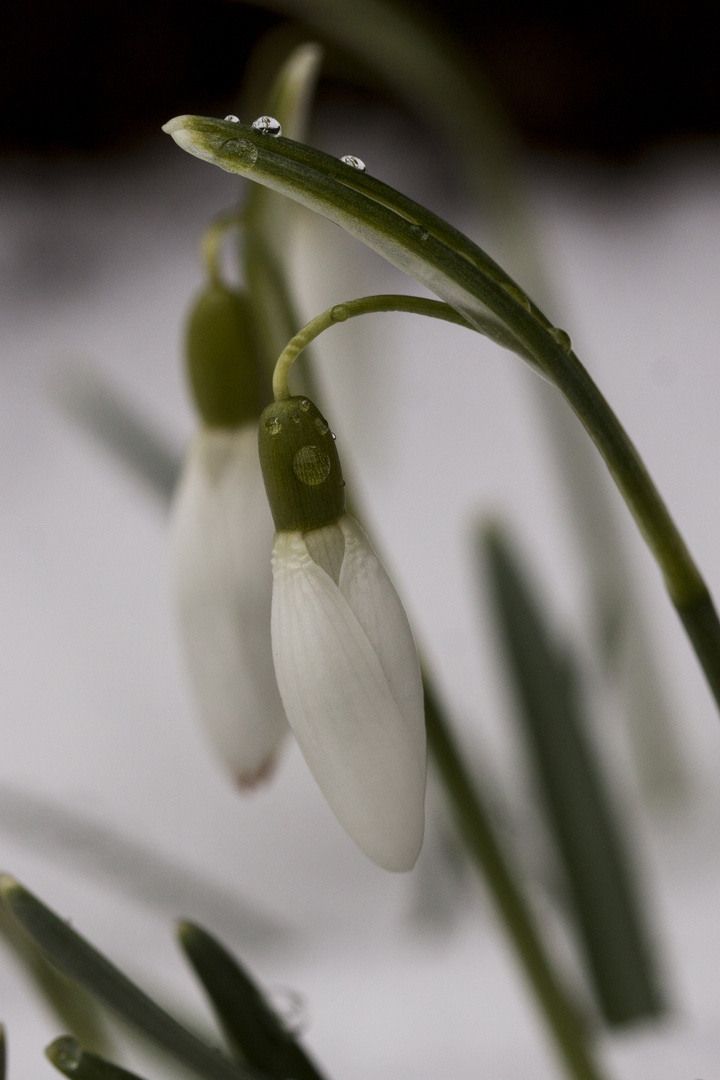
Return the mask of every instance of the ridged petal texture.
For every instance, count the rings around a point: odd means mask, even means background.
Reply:
[[[342,826],[372,860],[388,870],[401,871],[412,869],[423,841],[426,749],[422,687],[417,656],[408,621],[394,587],[361,528],[346,514],[338,523],[305,535],[299,532],[276,532],[273,560],[272,636],[276,675],[288,719],[314,777]],[[326,569],[312,558],[310,551],[326,565]]]
[[[200,714],[219,757],[241,786],[250,786],[271,771],[279,747],[288,728],[273,669],[270,629],[272,578],[268,557],[274,531],[258,460],[256,425],[246,425],[237,430],[201,429],[189,446],[174,506],[172,532],[174,574],[182,638],[192,684]]]

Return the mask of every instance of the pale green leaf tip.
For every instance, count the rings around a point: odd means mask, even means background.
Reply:
[[[181,148],[196,157],[231,172],[243,173],[243,164],[240,146],[238,125],[215,118],[183,114],[172,119],[163,126],[163,131],[170,135]],[[251,143],[242,143],[251,155],[253,151]]]
[[[187,920],[181,920],[176,925],[176,933],[179,940],[182,943],[193,937],[196,931],[195,925],[191,922]]]
[[[171,119],[162,126],[162,130],[166,133],[174,137],[176,132],[184,128],[188,119],[190,114],[183,114]]]
[[[196,156],[202,156],[200,148],[197,141],[197,134],[191,130],[193,117],[188,114],[183,114],[172,119],[162,126],[162,130],[171,136],[178,145],[183,149]]]

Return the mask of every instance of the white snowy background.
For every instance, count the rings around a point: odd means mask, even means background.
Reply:
[[[253,795],[236,794],[211,755],[191,705],[174,632],[165,509],[60,403],[78,378],[101,377],[180,454],[194,424],[180,369],[182,324],[189,299],[202,283],[197,247],[204,224],[238,197],[236,179],[186,156],[164,135],[148,150],[102,161],[6,162],[0,181],[0,710],[0,838],[2,864],[178,1014],[210,1024],[209,1013],[172,939],[175,918],[192,917],[220,935],[269,989],[290,988],[303,996],[307,1045],[333,1080],[548,1079],[562,1074],[485,888],[468,875],[448,878],[441,856],[443,822],[432,792],[428,842],[415,872],[397,878],[371,865],[336,824],[295,747],[288,749],[274,782]],[[461,329],[401,315],[382,315],[329,332],[319,372],[329,418],[353,475],[473,766],[501,793],[522,849],[524,767],[473,545],[476,523],[488,515],[505,520],[559,628],[590,658],[583,564],[560,490],[533,382],[519,360]],[[720,147],[700,144],[663,151],[628,169],[536,158],[526,161],[526,181],[554,287],[559,320],[635,441],[716,596],[720,597],[720,424]],[[720,720],[653,564],[620,500],[612,498],[687,778],[687,793],[674,811],[651,811],[640,795],[622,722],[600,702],[598,732],[640,865],[672,1010],[667,1020],[601,1041],[608,1073],[618,1080],[716,1080],[720,1073]],[[478,231],[451,164],[400,116],[387,113],[319,122],[312,141],[333,153],[359,153],[374,175],[404,189],[474,236]],[[306,316],[355,294],[417,288],[324,223],[301,265],[303,295],[316,297]],[[0,948],[0,1016],[8,1030],[11,1077],[56,1075],[40,1051],[59,1031],[13,956]],[[118,1036],[116,1060],[154,1075],[172,1073]],[[530,884],[548,926],[562,936],[538,870]]]

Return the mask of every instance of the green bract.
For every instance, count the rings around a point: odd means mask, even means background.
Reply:
[[[334,438],[328,424],[315,405],[305,397],[292,397],[271,404],[261,414],[259,429],[259,455],[267,494],[276,529],[280,531],[310,531],[335,522],[345,511],[344,481]]]
[[[196,299],[189,315],[186,334],[186,360],[188,377],[194,402],[204,422],[211,427],[235,427],[258,416],[261,410],[260,373],[256,352],[250,303],[245,295],[219,284],[210,284]]]

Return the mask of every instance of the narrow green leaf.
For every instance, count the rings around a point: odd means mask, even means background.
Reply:
[[[257,1073],[240,1067],[200,1040],[160,1007],[64,921],[9,875],[1,875],[0,880],[0,893],[9,911],[51,962],[80,985],[163,1048],[184,1065],[208,1080],[261,1080]]]
[[[565,868],[576,926],[602,1013],[609,1024],[621,1025],[662,1013],[663,1003],[654,957],[644,928],[646,916],[640,905],[637,887],[600,769],[586,734],[586,720],[574,663],[568,650],[556,644],[501,531],[495,529],[485,532],[483,546],[510,679],[518,700],[518,713],[552,833]]]
[[[96,1052],[107,1053],[110,1048],[109,1036],[96,1001],[86,991],[69,980],[48,963],[41,951],[35,944],[18,926],[4,907],[0,907],[0,934],[26,968],[27,972],[34,982],[37,990],[56,1016],[57,1020]]]
[[[7,1060],[5,1029],[4,1025],[0,1023],[0,1080],[5,1080],[6,1070],[6,1058]]]
[[[575,1004],[560,981],[527,901],[492,826],[481,789],[471,776],[438,700],[428,680],[423,679],[428,746],[441,777],[452,812],[471,859],[485,880],[508,935],[522,963],[525,974],[534,992],[568,1073],[575,1080],[602,1080],[603,1073],[596,1057],[589,1031]]]
[[[488,331],[477,321],[480,314],[503,325],[518,342],[516,350],[555,383],[579,417],[604,458],[663,574],[667,590],[684,624],[718,705],[720,701],[720,623],[708,589],[638,454],[612,410],[572,350],[568,335],[552,325],[505,272],[476,245],[435,215],[388,186],[320,152],[282,138],[269,137],[253,129],[210,118],[178,116],[163,128],[187,151],[230,172],[248,176],[327,217],[440,296],[483,333]]]
[[[54,1066],[63,1074],[76,1080],[141,1080],[136,1075],[112,1063],[101,1057],[85,1051],[79,1042],[71,1036],[64,1036],[57,1039],[45,1049],[45,1054]]]
[[[260,352],[269,372],[282,349],[302,324],[292,293],[287,263],[288,239],[295,227],[299,208],[290,201],[259,185],[253,185],[246,202],[243,216],[245,224],[243,254],[245,277],[254,311]],[[266,104],[266,112],[280,121],[285,136],[303,141],[323,55],[323,48],[316,43],[308,42],[294,48],[278,72]],[[303,391],[311,397],[316,396],[310,381],[310,369],[306,359],[302,367]]]
[[[275,1080],[323,1080],[322,1075],[269,1005],[265,997],[234,957],[204,929],[190,922],[183,922],[177,927],[181,945],[207,992],[225,1036],[240,1058]]]

